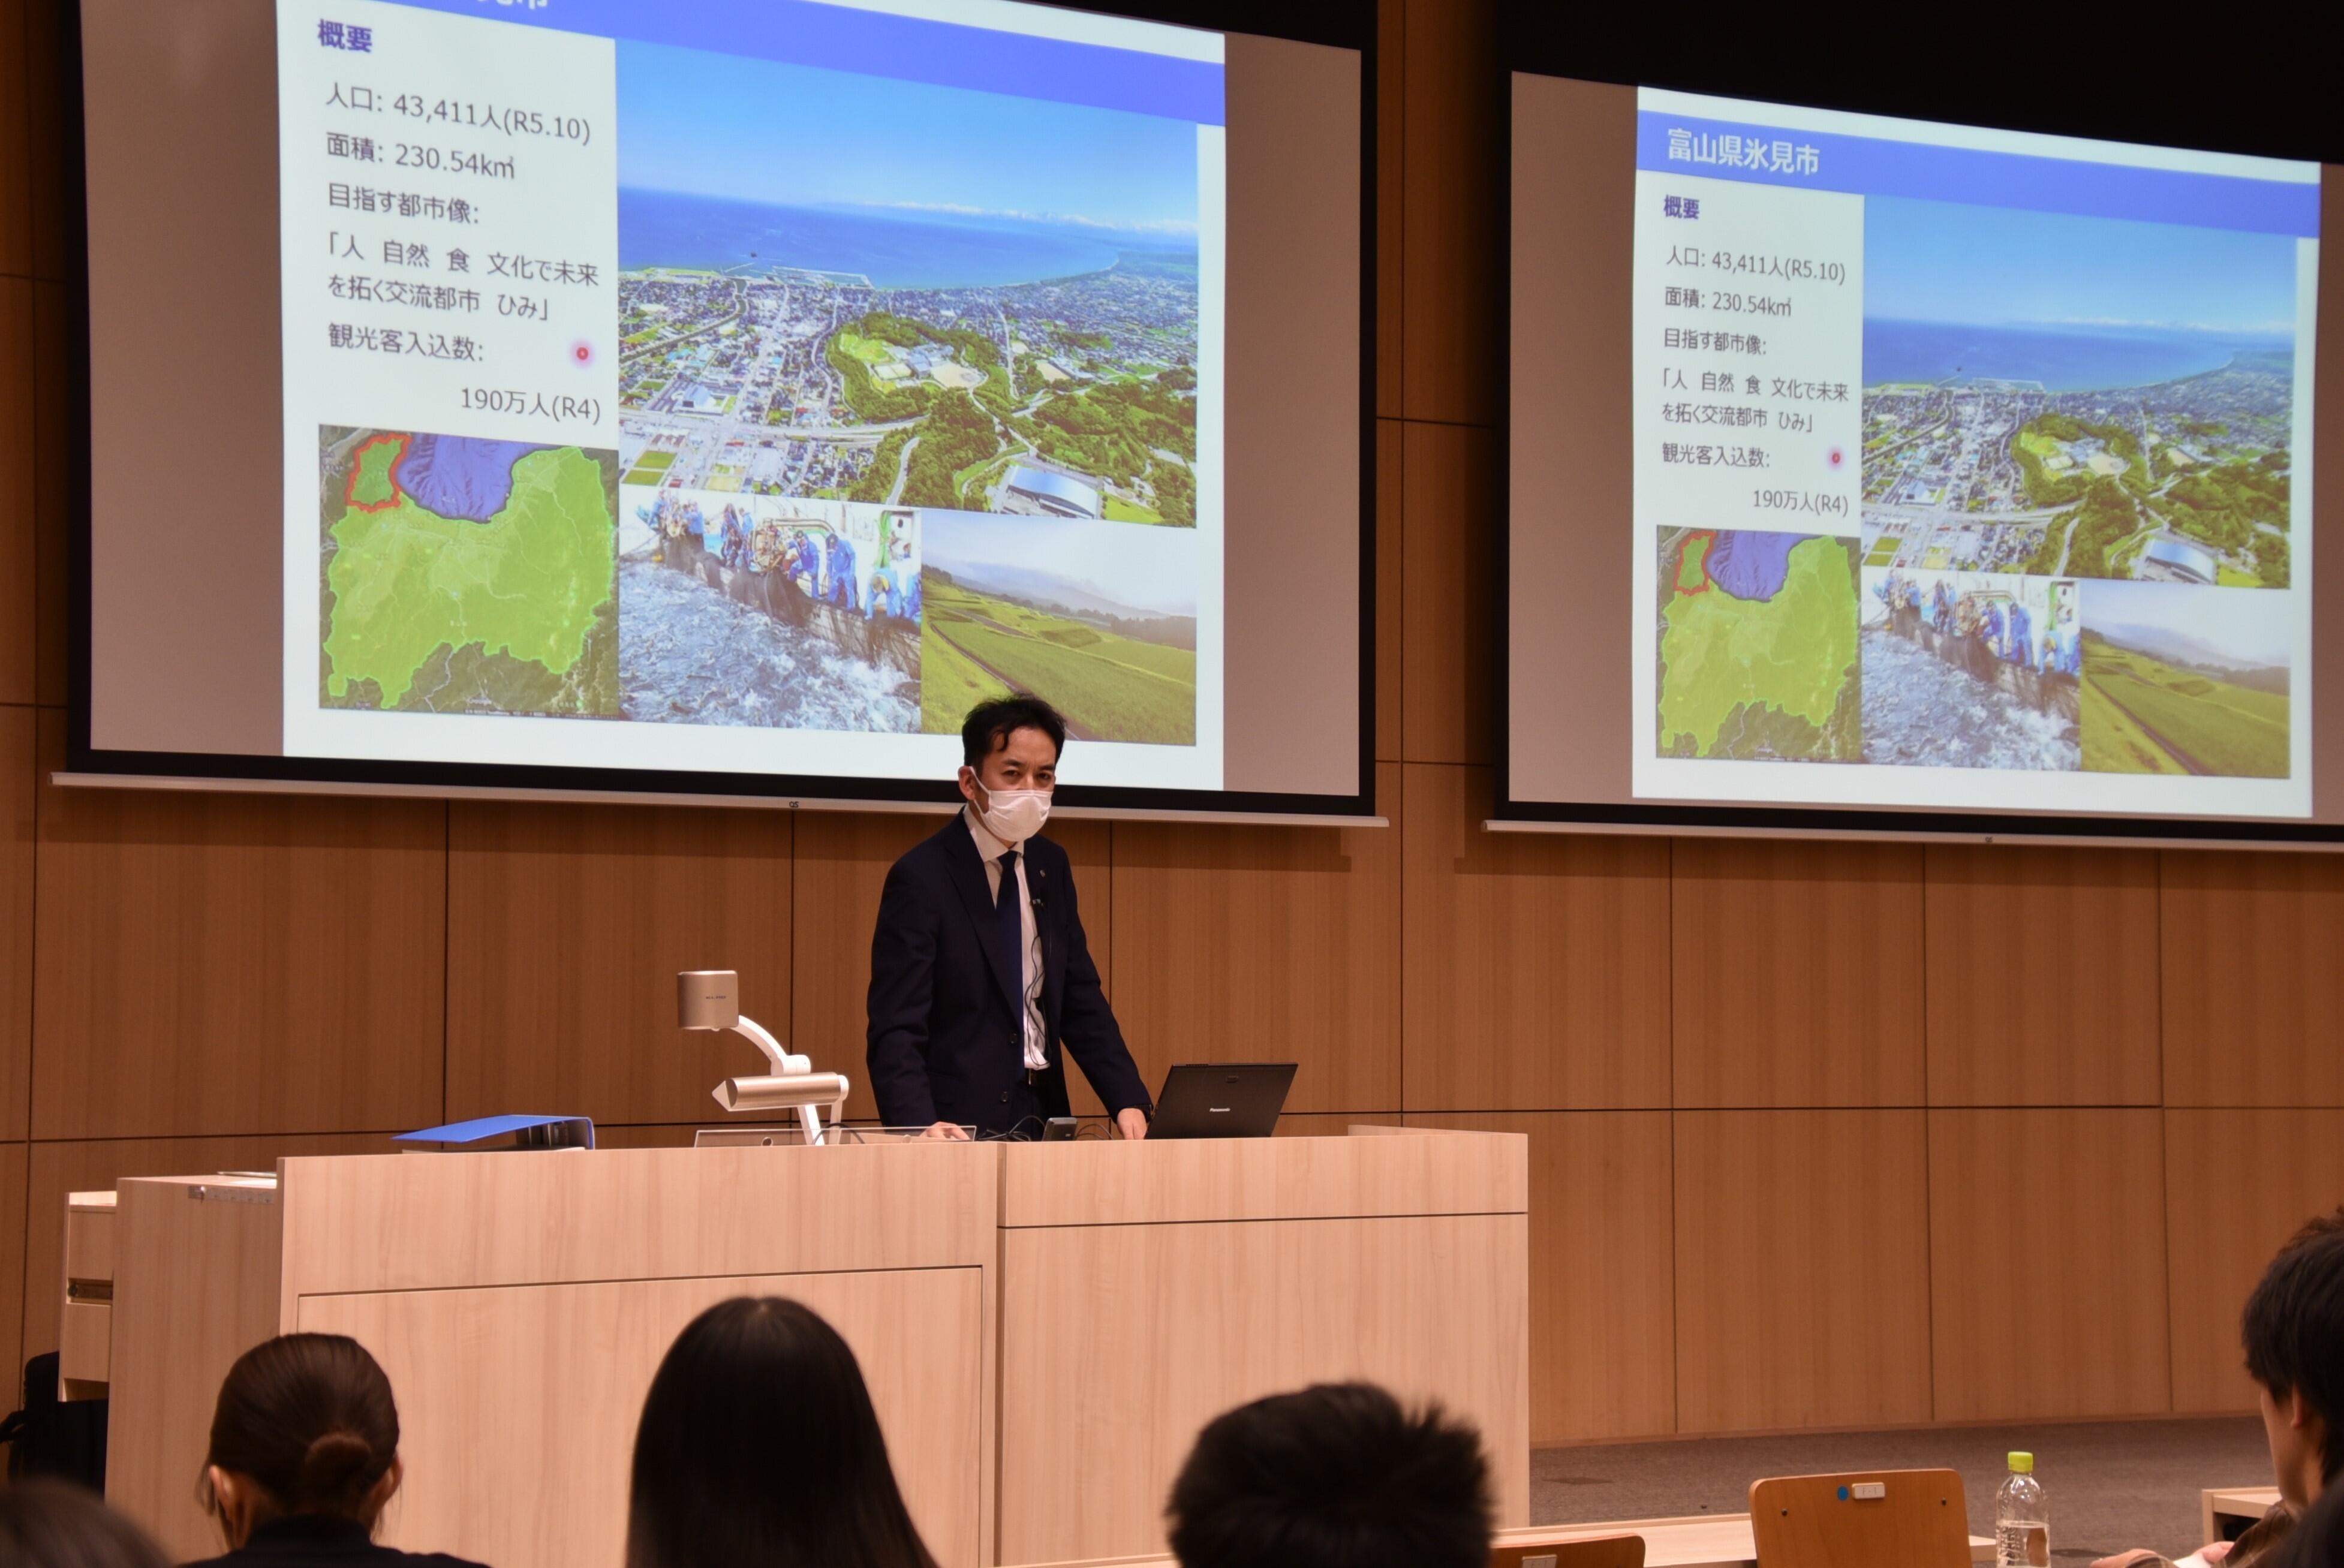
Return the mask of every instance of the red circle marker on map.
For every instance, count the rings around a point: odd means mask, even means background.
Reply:
[[[1834,447],[1829,450],[1827,456],[1828,465],[1835,470],[1844,466],[1844,457],[1843,450],[1837,447]]]
[[[571,354],[573,363],[582,368],[593,364],[594,355],[591,344],[581,340],[573,344]]]

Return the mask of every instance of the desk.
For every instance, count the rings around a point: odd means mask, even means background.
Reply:
[[[1560,1544],[1574,1541],[1630,1534],[1641,1535],[1646,1543],[1645,1568],[1755,1568],[1755,1547],[1748,1514],[1680,1517],[1500,1530],[1494,1538],[1494,1545],[1532,1547]],[[1147,1555],[1046,1564],[1042,1568],[1169,1568],[1176,1560],[1167,1555]],[[1972,1563],[1989,1563],[1994,1560],[1992,1538],[1969,1536]]]
[[[2260,1520],[2267,1511],[2280,1500],[2277,1487],[2244,1487],[2240,1488],[2208,1488],[2201,1492],[2201,1517],[2204,1542],[2208,1544],[2236,1538],[2245,1528]]]
[[[1182,1143],[963,1143],[338,1157],[284,1159],[274,1180],[216,1177],[126,1179],[106,1236],[111,1425],[107,1495],[183,1559],[217,1551],[216,1533],[191,1500],[220,1379],[242,1350],[282,1330],[347,1332],[369,1346],[388,1371],[400,1407],[407,1479],[384,1539],[513,1568],[619,1568],[635,1419],[655,1366],[683,1323],[715,1300],[744,1293],[795,1296],[828,1318],[857,1352],[912,1514],[945,1568],[1162,1550],[1161,1504],[1198,1426],[1231,1403],[1317,1380],[1367,1377],[1412,1399],[1436,1398],[1484,1430],[1504,1523],[1528,1522],[1527,1146],[1517,1134],[1379,1135]],[[97,1268],[88,1239],[67,1270]]]

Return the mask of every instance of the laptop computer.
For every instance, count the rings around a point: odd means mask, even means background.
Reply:
[[[1149,1138],[1269,1137],[1273,1132],[1298,1067],[1290,1063],[1213,1063],[1174,1065],[1167,1071],[1148,1132]]]

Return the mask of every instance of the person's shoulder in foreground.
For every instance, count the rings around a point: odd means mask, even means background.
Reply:
[[[1222,1414],[1204,1429],[1174,1485],[1167,1509],[1170,1545],[1183,1568],[1483,1568],[1489,1560],[1493,1525],[1490,1475],[1478,1434],[1472,1426],[1449,1419],[1437,1404],[1410,1411],[1376,1385],[1349,1383],[1318,1386],[1258,1401]]]
[[[96,1493],[63,1482],[34,1478],[0,1487],[0,1563],[11,1568],[166,1568],[170,1559],[137,1526],[109,1508]]]
[[[2329,1488],[2319,1502],[2308,1510],[2285,1541],[2263,1561],[2266,1568],[2344,1568],[2344,1488]]]
[[[324,1515],[278,1517],[253,1526],[242,1545],[221,1555],[186,1566],[191,1568],[295,1568],[303,1564],[349,1565],[353,1568],[388,1568],[394,1564],[423,1568],[481,1568],[468,1560],[440,1553],[409,1553],[374,1542],[369,1525],[359,1521]]]

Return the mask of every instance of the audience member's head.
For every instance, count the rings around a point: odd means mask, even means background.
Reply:
[[[204,1483],[207,1500],[231,1548],[241,1548],[256,1528],[276,1518],[301,1516],[349,1520],[371,1529],[399,1483],[399,1419],[389,1381],[373,1356],[354,1340],[336,1334],[294,1333],[265,1340],[237,1359],[223,1381],[212,1425]]]
[[[170,1559],[134,1524],[111,1510],[96,1494],[77,1486],[56,1481],[31,1479],[0,1489],[0,1563],[11,1568],[167,1568]]]
[[[2339,1205],[2338,1209],[2314,1217],[2304,1222],[2281,1248],[2283,1252],[2325,1235],[2344,1231],[2344,1205]]]
[[[627,1568],[782,1568],[806,1563],[838,1568],[935,1568],[902,1499],[858,1362],[844,1340],[817,1314],[793,1300],[737,1298],[708,1309],[682,1330],[663,1359],[646,1397],[634,1447]]]
[[[1174,1486],[1167,1509],[1171,1547],[1184,1568],[1484,1568],[1491,1547],[1491,1504],[1488,1471],[1476,1431],[1447,1419],[1437,1405],[1411,1413],[1380,1387],[1351,1383],[1321,1386],[1258,1401],[1227,1412],[1205,1427]]]
[[[2344,1415],[2344,1226],[2315,1220],[2275,1257],[2247,1303],[2241,1322],[2247,1369],[2257,1384],[2278,1482],[2285,1500],[2299,1505],[2319,1497],[2344,1463],[2344,1433],[2337,1430]]]

